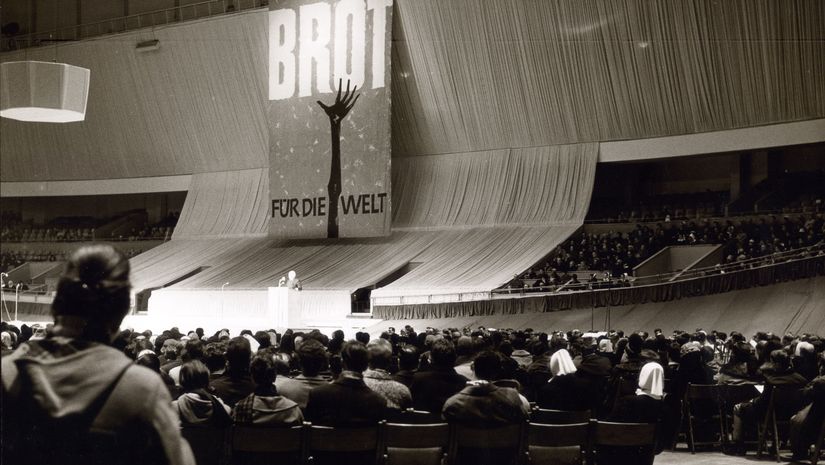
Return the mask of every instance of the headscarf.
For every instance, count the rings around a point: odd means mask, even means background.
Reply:
[[[664,372],[662,366],[655,362],[649,362],[643,366],[640,372],[638,385],[639,387],[636,392],[637,395],[646,395],[660,401],[663,397],[664,383]]]
[[[599,352],[608,352],[612,353],[613,351],[613,345],[611,340],[606,338],[599,341],[599,343],[598,348]]]
[[[815,346],[807,341],[802,341],[796,344],[794,355],[798,357],[802,356],[802,352],[815,353]]]
[[[575,373],[577,370],[569,353],[566,349],[560,349],[551,356],[550,365],[550,369],[554,377],[557,376],[561,376]]]

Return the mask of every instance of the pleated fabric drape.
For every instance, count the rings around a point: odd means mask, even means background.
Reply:
[[[393,71],[393,153],[408,155],[462,152],[695,133],[825,116],[825,5],[821,0],[651,0],[571,0],[549,1],[513,0],[398,0],[394,26]]]
[[[264,237],[268,223],[266,169],[195,174],[172,242],[133,258],[136,288],[163,285],[198,268],[207,267],[195,275],[174,285],[179,288],[215,288],[228,281],[235,287],[258,288],[271,286],[290,270],[296,270],[306,289],[357,289],[374,283],[412,262],[409,273],[375,293],[397,295],[433,292],[434,288],[446,292],[486,291],[503,284],[556,246],[581,225],[589,203],[598,154],[596,143],[476,154],[460,154],[402,159],[395,167],[394,196],[398,197],[393,235],[383,238],[304,241],[277,241]]]
[[[268,230],[268,214],[269,194],[268,169],[258,169],[194,174],[179,220],[173,235],[173,239],[265,235]]]
[[[569,145],[420,157],[398,158],[393,160],[393,228],[447,228],[459,226],[483,226],[540,224],[580,224],[587,210],[595,174],[595,166],[598,156],[598,144],[575,144]]]
[[[696,133],[825,117],[825,3],[820,0],[553,0],[396,0],[392,48],[392,154],[404,156],[473,152]],[[267,9],[262,9],[58,45],[56,59],[92,70],[86,122],[63,125],[23,123],[0,119],[0,180],[13,181],[139,177],[268,167],[267,98]],[[53,46],[1,54],[1,60],[55,60]],[[135,51],[137,41],[158,38],[160,50],[144,53]]]

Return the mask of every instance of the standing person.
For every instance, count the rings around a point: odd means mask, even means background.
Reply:
[[[109,346],[130,306],[129,262],[125,256],[110,246],[97,245],[81,248],[73,254],[59,282],[52,308],[55,324],[52,332],[46,338],[28,342],[2,360],[3,403],[2,420],[3,463],[45,465],[50,464],[71,465],[166,463],[172,465],[195,465],[192,452],[180,435],[177,416],[172,409],[169,392],[160,377],[147,368],[134,363],[121,352]]]

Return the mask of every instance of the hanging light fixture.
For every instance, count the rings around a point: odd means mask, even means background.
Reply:
[[[36,61],[28,60],[28,51],[26,55],[26,61],[15,61],[0,63],[0,116],[21,121],[62,123],[84,121],[89,87],[90,70],[88,69],[58,62],[58,53],[59,29],[58,1],[54,1],[54,17],[55,31],[49,36],[53,44],[54,57],[52,62]]]
[[[61,123],[83,121],[85,116],[89,86],[90,70],[63,63],[36,61],[17,61],[0,63],[0,116],[21,121]]]

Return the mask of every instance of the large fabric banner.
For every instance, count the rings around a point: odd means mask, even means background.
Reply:
[[[285,0],[270,2],[269,21],[269,101],[268,116],[270,136],[270,234],[280,238],[327,238],[380,236],[389,234],[391,217],[390,196],[390,61],[392,0]]]

